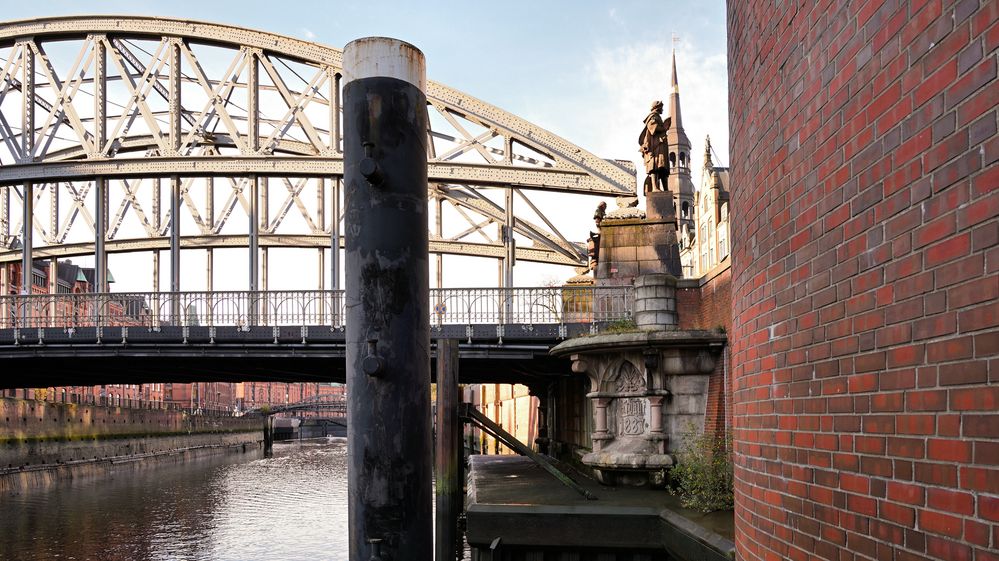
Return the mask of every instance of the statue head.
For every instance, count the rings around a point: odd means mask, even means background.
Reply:
[[[653,102],[651,107],[651,111],[657,113],[662,113],[664,106],[663,102],[661,100],[657,100]]]

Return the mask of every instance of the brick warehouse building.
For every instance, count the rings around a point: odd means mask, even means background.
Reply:
[[[802,1],[745,0],[728,2],[732,202],[732,234],[733,350],[737,547],[741,560],[800,559],[999,560],[999,267],[999,137],[997,133],[999,3],[994,0],[931,1]]]

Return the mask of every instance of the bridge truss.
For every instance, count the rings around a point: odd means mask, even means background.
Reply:
[[[49,18],[7,23],[0,30],[0,263],[22,261],[22,287],[30,286],[31,259],[94,255],[96,263],[95,292],[107,292],[107,254],[148,251],[152,256],[152,289],[159,293],[161,252],[167,251],[170,292],[181,291],[181,249],[206,250],[206,287],[213,290],[214,249],[240,247],[249,250],[248,290],[267,290],[269,248],[316,248],[321,291],[327,269],[333,290],[339,288],[340,251],[343,241],[341,123],[341,52],[334,48],[256,30],[185,20],[123,16]],[[437,284],[443,284],[441,254],[493,257],[501,262],[500,286],[511,286],[515,260],[579,266],[586,262],[584,245],[571,241],[555,227],[537,193],[554,192],[570,196],[615,196],[635,194],[635,174],[630,163],[604,160],[531,123],[441,83],[428,82],[431,251],[437,254]],[[14,281],[1,274],[4,295]]]
[[[299,402],[280,405],[268,406],[265,410],[261,408],[256,408],[246,411],[246,414],[257,414],[272,415],[282,413],[288,413],[302,411],[322,412],[331,416],[346,418],[347,403],[345,395],[322,395],[306,399]]]

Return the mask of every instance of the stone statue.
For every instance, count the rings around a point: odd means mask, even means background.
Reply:
[[[671,123],[671,118],[667,117],[664,123],[661,117],[663,110],[663,101],[654,101],[650,113],[645,119],[645,125],[641,132],[638,140],[645,165],[647,175],[644,185],[644,192],[648,193],[656,190],[663,191],[667,190],[666,184],[669,170],[667,131]]]
[[[598,228],[603,220],[606,213],[607,203],[602,201],[598,205],[594,213],[593,218],[596,225]]]
[[[711,145],[710,136],[706,134],[705,141],[704,164],[704,169],[709,170],[713,169],[713,164],[711,154]]]

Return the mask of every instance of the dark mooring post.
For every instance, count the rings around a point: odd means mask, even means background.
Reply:
[[[423,54],[410,44],[387,38],[364,38],[349,43],[344,50],[344,134],[346,317],[346,355],[348,394],[348,446],[349,560],[368,561],[376,556],[383,561],[426,561],[432,558],[432,453],[430,417],[429,300],[427,165],[428,120],[425,91],[425,66]]]
[[[272,457],[273,451],[273,443],[274,439],[273,434],[273,415],[265,415],[263,424],[264,438],[264,458]]]
[[[457,524],[463,501],[463,476],[462,423],[458,412],[460,400],[458,374],[459,357],[457,340],[442,339],[437,342],[437,358],[436,379],[437,383],[436,440],[436,544],[436,561],[454,561],[457,557],[458,537]]]

